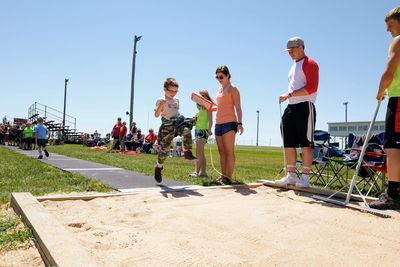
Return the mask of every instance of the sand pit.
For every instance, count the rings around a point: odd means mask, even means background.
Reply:
[[[345,266],[400,266],[400,260],[400,212],[391,212],[392,218],[383,218],[314,200],[306,194],[293,191],[284,191],[262,186],[252,189],[211,189],[170,193],[144,192],[129,196],[106,198],[99,198],[89,201],[74,200],[70,201],[45,201],[41,203],[61,224],[65,226],[91,255],[98,266],[262,266],[270,265]]]

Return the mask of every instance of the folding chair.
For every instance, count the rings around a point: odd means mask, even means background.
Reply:
[[[340,205],[350,207],[385,217],[390,217],[387,211],[383,211],[371,208],[369,206],[364,196],[357,186],[356,179],[363,161],[367,146],[367,142],[365,142],[361,149],[359,159],[356,166],[351,182],[327,197],[318,195],[314,195],[313,198]],[[358,206],[350,203],[350,199],[354,189],[355,189],[362,198],[364,203],[363,207]],[[369,140],[371,136],[371,132],[378,112],[381,104],[382,100],[378,100],[378,102],[372,119],[366,135],[366,140]],[[347,195],[345,201],[342,201],[334,198],[336,194],[345,188],[348,188]]]
[[[329,179],[329,171],[331,168],[329,160],[330,143],[329,142],[330,138],[330,134],[328,132],[321,130],[315,130],[314,133],[313,161],[311,171],[309,177],[312,184],[324,186],[328,183]],[[301,160],[296,161],[299,165],[303,163]]]

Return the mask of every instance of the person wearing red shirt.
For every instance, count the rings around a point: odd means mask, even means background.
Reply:
[[[118,117],[117,122],[114,126],[111,132],[111,136],[113,137],[113,141],[112,148],[110,149],[114,150],[121,145],[119,140],[121,125],[122,127],[121,119],[122,118]]]
[[[150,153],[150,149],[152,148],[154,144],[157,140],[157,136],[152,128],[151,129],[150,127],[149,132],[145,137],[145,143],[143,145],[143,151],[146,153]]]
[[[121,145],[121,151],[125,151],[126,150],[125,145],[125,143],[127,131],[128,130],[126,126],[126,122],[124,121],[122,124],[122,125],[120,129],[119,137],[119,141]]]

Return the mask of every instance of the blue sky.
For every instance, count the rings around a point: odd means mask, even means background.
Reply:
[[[137,48],[135,87],[134,119],[146,133],[149,126],[158,129],[160,120],[153,117],[153,110],[156,99],[163,94],[162,87],[165,77],[175,77],[180,84],[181,113],[188,117],[195,114],[196,108],[190,97],[191,93],[204,88],[214,97],[219,85],[215,78],[215,68],[225,63],[230,69],[233,83],[239,88],[241,95],[245,133],[237,139],[239,144],[255,144],[256,134],[256,110],[260,110],[260,145],[281,145],[279,132],[280,110],[277,96],[287,90],[287,73],[293,62],[284,50],[288,38],[299,35],[305,40],[306,54],[315,59],[320,67],[320,82],[317,101],[317,128],[327,130],[327,122],[344,121],[344,102],[348,101],[348,121],[366,121],[371,119],[376,103],[375,97],[380,77],[386,63],[391,35],[387,33],[384,18],[388,11],[400,3],[393,1],[358,0],[350,1],[341,0],[333,1],[310,0],[298,1],[231,1],[151,1],[50,1],[38,0],[34,1],[2,1],[0,12],[0,78],[0,116],[17,117],[27,117],[28,107],[36,101],[62,111],[64,92],[64,79],[68,77],[67,114],[77,117],[77,127],[79,131],[92,132],[96,129],[103,134],[110,131],[118,116],[130,122],[125,112],[129,110],[133,41],[134,35],[142,35]],[[384,107],[378,114],[378,120],[384,120]]]

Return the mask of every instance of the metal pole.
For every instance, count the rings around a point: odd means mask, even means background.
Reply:
[[[65,130],[65,123],[66,107],[66,98],[67,88],[67,84],[69,80],[70,79],[65,79],[65,83],[64,98],[64,102],[63,117],[63,123],[62,121],[63,129],[63,134]]]
[[[345,142],[344,147],[346,148],[347,143],[347,139],[349,132],[348,132],[347,117],[347,106],[349,102],[344,102],[343,105],[345,105],[345,121],[346,131]]]
[[[260,111],[259,110],[255,111],[257,112],[257,129],[256,142],[256,146],[258,146],[259,142],[258,144],[259,136],[259,115]]]
[[[137,50],[136,52],[136,46],[137,42],[141,39],[142,36],[139,36],[135,35],[134,38],[134,48],[133,55],[132,68],[131,87],[131,93],[130,104],[129,125],[129,129],[133,128],[132,127],[133,117],[133,113],[134,95],[134,88],[135,70],[135,63]]]

